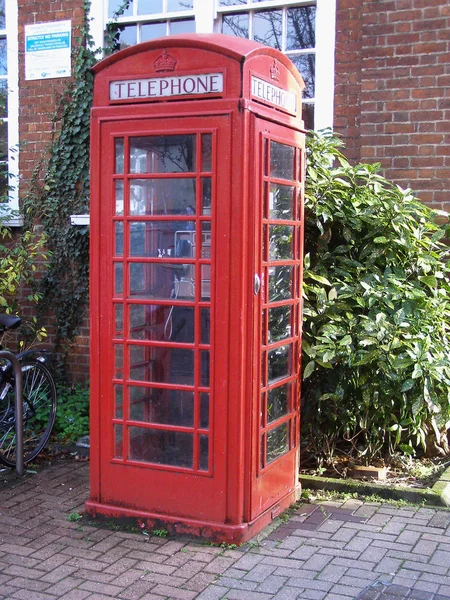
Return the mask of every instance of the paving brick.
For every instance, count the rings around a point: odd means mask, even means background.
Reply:
[[[334,565],[327,565],[317,576],[318,579],[334,583],[336,583],[341,580],[341,579],[347,571],[347,568],[345,567]]]
[[[434,552],[429,561],[431,565],[439,565],[445,567],[450,568],[450,552],[440,551],[442,550],[438,550]]]
[[[146,594],[156,587],[156,583],[147,581],[139,580],[134,583],[130,585],[124,590],[120,594],[120,598],[124,600],[138,600]]]
[[[166,586],[158,585],[152,591],[151,593],[164,595],[171,599],[176,600],[191,600],[197,596],[196,592],[185,590],[170,586]]]
[[[214,585],[209,587],[196,597],[199,600],[219,600],[225,597],[229,590],[228,588],[218,585]]]
[[[79,585],[79,589],[90,591],[95,593],[99,593],[110,596],[115,597],[123,590],[120,586],[114,586],[110,584],[101,583],[96,581],[89,581],[85,581]]]
[[[254,591],[252,592],[237,590],[232,589],[228,592],[226,596],[227,600],[271,600],[272,595]]]
[[[283,586],[286,582],[287,578],[274,575],[270,575],[259,585],[256,591],[265,593],[276,594]]]

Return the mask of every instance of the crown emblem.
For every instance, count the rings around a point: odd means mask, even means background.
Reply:
[[[270,73],[271,79],[278,81],[280,77],[280,71],[278,66],[275,60],[274,61],[270,67]]]
[[[173,56],[171,56],[165,49],[162,54],[156,58],[153,64],[156,72],[170,71],[174,71],[177,61]]]

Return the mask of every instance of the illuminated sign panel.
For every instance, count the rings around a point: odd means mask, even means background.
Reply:
[[[296,110],[296,94],[292,92],[283,89],[252,75],[251,84],[251,94],[256,99],[262,100],[284,110],[295,114]]]
[[[208,94],[217,94],[223,92],[223,73],[209,73],[204,74],[164,77],[159,77],[144,79],[134,79],[110,82],[110,100],[121,100],[170,97],[171,96]]]

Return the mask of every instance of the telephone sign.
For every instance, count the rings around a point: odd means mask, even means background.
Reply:
[[[304,132],[300,106],[303,83],[293,64],[280,52],[251,41],[229,36],[191,34],[166,37],[127,48],[96,64],[91,135],[91,493],[87,506],[88,513],[137,519],[150,528],[162,526],[175,533],[188,533],[220,542],[242,542],[254,535],[298,497],[301,316],[303,237]]]

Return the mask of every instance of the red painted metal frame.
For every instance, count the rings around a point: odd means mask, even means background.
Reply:
[[[297,494],[298,394],[293,418],[286,416],[297,439],[290,452],[261,471],[259,465],[260,390],[258,368],[261,352],[261,297],[254,294],[253,277],[261,259],[262,138],[266,136],[302,147],[301,99],[302,81],[291,62],[277,51],[243,39],[220,35],[193,35],[173,36],[131,47],[106,59],[95,68],[96,78],[92,116],[91,271],[91,497],[86,506],[91,514],[138,519],[150,527],[163,524],[175,532],[188,533],[220,541],[242,542],[254,535],[295,499]],[[211,296],[211,373],[212,439],[209,469],[205,471],[137,464],[126,460],[114,459],[113,414],[114,353],[113,274],[113,145],[114,136],[194,134],[211,131],[217,140],[213,174],[216,197],[216,211],[212,218],[213,230]],[[177,60],[176,75],[221,71],[224,75],[224,90],[220,97],[173,98],[135,102],[109,101],[109,82],[123,79],[162,76],[152,72],[152,64],[164,50]],[[296,94],[297,111],[295,115],[252,97],[250,80],[254,75],[272,85]],[[300,320],[301,272],[300,268],[297,280],[299,296],[293,303]],[[303,243],[303,234],[300,226],[295,248],[299,258]]]

